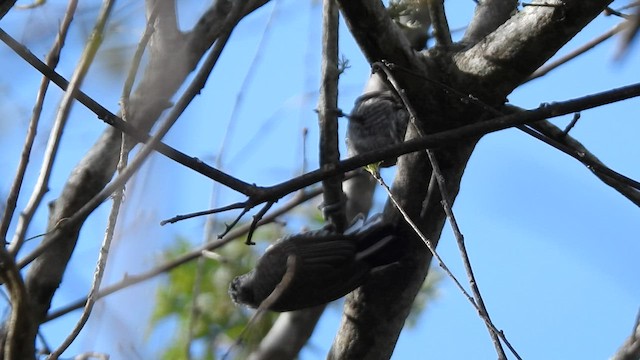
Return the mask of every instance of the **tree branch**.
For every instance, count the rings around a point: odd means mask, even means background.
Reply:
[[[250,184],[241,181],[229,175],[206,164],[200,160],[189,156],[161,142],[154,146],[158,152],[179,163],[207,177],[241,193],[248,195],[254,192],[255,187]],[[131,111],[130,121],[125,121],[105,108],[85,93],[79,90],[75,95],[76,99],[94,113],[103,121],[114,128],[124,133],[141,143],[147,143],[150,137],[150,135],[135,125],[137,118],[135,114],[140,112],[135,111],[137,104],[129,104]],[[17,53],[50,80],[61,88],[66,91],[68,84],[67,80],[43,63],[27,49],[16,41],[9,35],[0,28],[0,39],[8,45]],[[140,93],[143,89],[139,89],[135,92]],[[162,80],[155,80],[159,82]]]
[[[434,37],[436,41],[437,45],[444,46],[449,46],[452,44],[452,40],[450,31],[444,8],[444,0],[427,0],[427,4],[433,29]]]
[[[43,76],[33,110],[16,175],[6,200],[5,212],[0,223],[0,239],[6,239],[9,226],[11,222],[20,192],[33,145],[35,139],[44,101],[45,96],[47,92],[50,80],[45,76]],[[45,59],[48,67],[55,68],[58,64],[61,51],[68,33],[69,28],[77,7],[77,0],[69,1],[69,2],[52,47]],[[34,192],[28,203],[32,205],[23,210],[20,215],[13,240],[10,246],[10,252],[14,257],[22,246],[27,228],[30,223],[37,206],[40,202],[44,193]]]
[[[194,249],[174,259],[143,273],[136,275],[126,275],[124,279],[118,283],[105,287],[96,295],[96,299],[102,298],[118,291],[137,284],[169,271],[190,261],[197,259],[206,251],[211,251],[221,247],[230,242],[250,232],[251,224],[245,224],[230,231],[221,239],[216,239]],[[305,202],[320,195],[323,189],[317,188],[312,190],[302,191],[297,194],[281,207],[262,218],[258,223],[259,226],[273,222],[279,217]],[[45,321],[49,321],[67,314],[84,306],[87,300],[86,297],[69,304],[48,314]]]
[[[516,10],[518,4],[518,0],[485,0],[477,2],[473,18],[468,26],[462,39],[463,43],[471,45],[475,44],[492,32],[509,19]]]
[[[606,32],[579,47],[567,54],[541,67],[528,77],[526,81],[530,81],[543,76],[564,64],[565,64],[583,54],[594,48],[608,39],[625,29],[626,22],[621,22]]]
[[[635,322],[631,335],[626,339],[624,343],[621,347],[611,359],[612,360],[637,360],[640,356],[640,310],[637,315]]]
[[[418,58],[412,50],[409,42],[397,25],[392,21],[381,1],[358,1],[340,0],[339,2],[341,9],[351,33],[355,38],[368,61],[372,63],[377,61],[386,60],[402,66],[419,67],[419,63]]]
[[[33,359],[35,352],[34,339],[29,337],[34,325],[34,320],[32,314],[28,295],[20,273],[16,265],[12,256],[8,253],[4,247],[0,247],[0,278],[8,290],[11,302],[11,309],[9,317],[2,330],[2,336],[4,341],[0,344],[1,353],[4,359]]]
[[[0,19],[2,19],[15,4],[18,1],[16,0],[2,0],[0,3]]]
[[[320,132],[320,157],[319,162],[321,168],[330,168],[340,161],[340,157],[338,141],[338,83],[340,72],[339,68],[338,39],[339,14],[337,4],[335,0],[323,0],[323,7],[322,61],[321,70],[322,78],[318,103],[318,117]],[[342,232],[346,227],[346,220],[344,202],[344,195],[342,189],[342,173],[323,180],[324,196],[323,200],[324,212],[330,223],[334,225],[337,231]]]
[[[89,213],[131,174],[123,174],[106,189],[105,186],[113,175],[121,143],[120,132],[109,127],[74,170],[58,199],[52,203],[48,227],[49,231],[43,241],[41,248],[49,246],[32,264],[26,278],[26,286],[35,323],[39,324],[44,320],[52,298],[59,285],[68,261],[74,249],[81,226]],[[145,133],[154,124],[195,64],[184,60],[193,58],[199,52],[201,57],[211,44],[193,48],[193,42],[177,41],[169,54],[152,45],[147,68],[131,99],[128,121]],[[200,75],[174,109],[172,117],[158,133],[166,132],[185,106],[204,84],[204,80],[208,74],[234,26],[247,14],[245,10],[255,5],[255,2],[238,4],[225,18],[224,31],[217,42],[217,49],[210,54],[208,63],[203,66],[205,76]],[[151,149],[148,145],[140,152],[130,168],[134,169],[136,160],[140,158],[138,166]],[[25,337],[32,341],[35,337],[37,326]]]
[[[587,7],[582,1],[568,0],[558,7],[530,8],[510,18],[507,22],[466,51],[436,48],[423,54],[424,58],[418,60],[402,52],[392,53],[379,53],[384,49],[395,46],[384,43],[389,39],[377,40],[375,29],[384,27],[383,10],[378,1],[346,0],[341,2],[343,13],[359,44],[369,59],[389,59],[400,70],[406,69],[405,76],[399,78],[400,87],[417,109],[418,121],[428,134],[424,139],[414,139],[417,135],[413,126],[409,128],[404,146],[413,146],[435,133],[442,134],[463,124],[473,123],[478,126],[491,123],[496,125],[490,114],[468,105],[470,98],[480,99],[491,107],[501,105],[510,92],[598,14],[609,1],[591,1]],[[394,219],[399,226],[399,235],[411,239],[407,255],[398,266],[383,271],[348,297],[340,330],[335,340],[329,358],[334,359],[386,359],[390,357],[413,300],[426,275],[431,255],[425,252],[413,231],[401,221],[392,204],[387,203],[384,217]],[[435,182],[430,182],[431,171],[425,152],[415,152],[399,158],[393,193],[400,205],[434,245],[438,242],[445,219],[445,214],[440,203],[441,198]],[[439,147],[436,151],[444,177],[448,180],[446,190],[453,202],[459,190],[460,182],[467,162],[480,135],[470,136],[454,145]],[[459,98],[424,78],[468,94],[468,98]],[[377,7],[378,11],[371,13],[364,11],[368,7]],[[401,155],[388,151],[386,156]],[[355,24],[363,26],[364,30],[356,29]],[[542,108],[535,111],[547,112]]]
[[[469,50],[454,55],[453,60],[458,74],[468,82],[473,79],[476,84],[464,89],[475,96],[483,95],[489,98],[503,98],[524,81],[586,25],[593,20],[612,0],[592,0],[587,7],[582,0],[551,1],[558,6],[528,6],[513,16],[495,31],[488,35]]]

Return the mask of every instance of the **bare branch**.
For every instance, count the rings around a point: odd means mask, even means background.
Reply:
[[[594,48],[598,45],[602,43],[621,31],[625,28],[625,23],[623,22],[616,25],[611,29],[599,36],[586,43],[567,54],[549,63],[538,69],[528,77],[527,82],[545,75],[564,64],[572,60]]]
[[[200,160],[189,156],[161,142],[153,146],[158,152],[187,167],[205,176],[223,184],[228,187],[247,195],[256,191],[255,187],[230,176],[223,172],[209,166]],[[150,136],[131,122],[126,122],[102,106],[82,91],[78,91],[75,98],[98,116],[97,117],[116,129],[123,132],[141,143],[147,143]],[[35,68],[62,89],[66,90],[68,83],[64,78],[44,64],[27,49],[21,45],[0,28],[0,39],[8,45]],[[137,112],[136,110],[130,117],[134,118]],[[138,103],[129,106],[135,109]],[[163,106],[154,110],[163,110]]]
[[[640,310],[637,315],[635,322],[631,335],[626,339],[624,343],[621,347],[611,359],[612,360],[635,360],[640,358]]]
[[[503,333],[497,330],[490,318],[477,284],[466,248],[463,236],[459,228],[452,209],[451,203],[446,192],[446,185],[445,180],[437,160],[436,154],[431,150],[426,150],[433,170],[433,174],[439,187],[442,200],[441,202],[448,219],[450,223],[457,242],[473,295],[473,299],[475,300],[476,308],[480,316],[485,322],[493,342],[499,359],[507,359],[499,339]],[[517,359],[521,359],[517,352],[509,345],[510,348]],[[509,344],[505,338],[505,342]]]
[[[84,309],[72,331],[64,340],[61,345],[49,355],[49,359],[55,360],[73,343],[84,327],[90,316],[97,298],[105,271],[108,257],[117,223],[118,216],[124,196],[124,189],[122,188],[114,194],[113,199],[114,199],[107,223],[107,229],[100,249],[92,283],[87,298]],[[125,162],[128,153],[123,141],[122,148],[121,165]]]
[[[499,359],[506,360],[506,356],[500,342],[501,336],[517,358],[521,358],[511,346],[502,332],[497,330],[490,318],[485,306],[476,281],[464,243],[464,240],[456,221],[451,208],[451,202],[446,191],[447,187],[434,150],[426,150],[432,170],[432,177],[429,186],[434,186],[432,183],[435,178],[440,194],[441,202],[444,210],[451,225],[458,244],[469,280],[470,286],[474,295],[472,303],[485,323],[492,338]],[[426,245],[434,257],[438,260],[439,264],[454,281],[470,301],[472,299],[467,293],[459,282],[449,270],[444,263],[429,240],[423,235],[407,214],[401,207],[384,181],[380,178],[379,173],[372,174],[384,188],[388,192],[390,200],[394,203],[407,222]],[[372,67],[384,72],[391,87],[402,102],[409,114],[410,122],[414,130],[419,136],[424,136],[424,131],[422,128],[422,122],[417,121],[417,113],[402,89],[398,87],[398,82],[390,71],[386,66],[376,63]],[[428,198],[424,200],[428,203]]]
[[[450,31],[444,8],[444,0],[427,0],[428,7],[433,30],[434,37],[438,45],[443,46],[449,46],[452,44],[452,40]]]
[[[431,149],[459,143],[466,139],[478,137],[489,133],[520,125],[532,123],[550,118],[569,114],[640,96],[640,83],[605,91],[570,100],[551,103],[546,103],[535,109],[516,114],[502,116],[479,123],[463,126],[453,130],[449,130],[406,141],[402,144],[391,146],[347,159],[338,163],[334,169],[326,170],[316,170],[294,179],[263,189],[272,196],[288,193],[317,182],[327,176],[356,169],[392,156],[400,156],[408,153],[427,149]]]
[[[389,17],[381,1],[362,1],[340,0],[339,3],[347,24],[352,34],[356,39],[364,54],[370,63],[378,61],[385,60],[404,66],[420,66],[418,59],[415,54],[411,49],[411,45],[400,29]]]
[[[519,85],[554,54],[609,4],[612,0],[593,0],[586,6],[582,0],[565,0],[560,2],[553,0],[553,6],[528,6],[513,16],[495,31],[491,33],[470,49],[455,55],[453,59],[461,75],[468,79],[477,76],[483,83],[468,88],[470,94],[478,96],[487,92],[499,98],[503,98]],[[488,90],[486,84],[493,84]]]
[[[640,183],[621,174],[610,169],[578,141],[548,121],[545,120],[531,125],[530,126],[534,129],[547,137],[558,141],[566,150],[565,152],[579,161],[583,164],[601,180],[606,184],[610,186],[638,206],[640,206]]]
[[[21,275],[15,263],[13,258],[4,247],[0,247],[0,278],[7,288],[11,301],[11,310],[8,321],[4,326],[2,335],[6,337],[0,347],[4,359],[29,359],[34,357],[35,350],[33,338],[28,338],[30,333],[35,325],[31,311],[29,298]]]
[[[336,0],[323,0],[323,11],[322,60],[321,73],[322,78],[318,103],[318,119],[320,131],[320,168],[330,168],[340,161],[340,156],[338,144],[338,106],[337,101],[339,73],[338,64],[339,60],[338,47],[338,28],[339,14]],[[346,220],[344,202],[344,195],[342,189],[342,174],[323,180],[324,198],[323,203],[325,215],[331,223],[335,226],[337,231],[342,232],[346,226]]]
[[[23,221],[30,220],[36,210],[40,205],[41,201],[49,187],[49,180],[61,140],[62,134],[64,130],[72,107],[74,103],[75,94],[77,93],[96,55],[103,38],[104,29],[109,12],[107,10],[105,18],[99,18],[81,56],[78,64],[65,91],[65,93],[58,108],[56,116],[47,144],[43,161],[35,187],[34,191],[24,211],[27,215],[19,220]],[[24,240],[25,232],[16,233],[16,238],[10,251],[15,254]],[[20,229],[25,231],[29,223],[22,223],[18,225]]]
[[[244,242],[248,245],[256,245],[251,240],[254,233],[257,227],[258,223],[265,215],[275,202],[270,201],[266,203],[260,211],[255,215],[254,215],[250,224],[249,232],[248,232],[246,241]]]
[[[5,212],[0,223],[0,239],[6,239],[8,229],[13,216],[31,152],[32,147],[34,142],[45,96],[49,85],[49,79],[43,76],[34,106],[20,160],[14,181],[6,200]],[[58,63],[60,54],[66,38],[67,34],[77,6],[77,0],[71,0],[69,2],[52,47],[45,59],[47,66],[54,69]],[[35,207],[22,211],[9,252],[15,256],[21,247],[24,240],[27,228],[35,211]],[[38,200],[33,202],[39,204],[43,194],[37,194],[34,192],[33,197],[39,196]]]
[[[128,287],[145,281],[195,259],[201,256],[203,251],[210,251],[218,248],[248,233],[251,226],[250,224],[245,224],[230,231],[224,238],[211,241],[173,260],[141,274],[135,275],[128,275],[119,283],[103,288],[95,298],[99,299]],[[281,207],[262,218],[258,223],[259,226],[273,222],[280,216],[288,212],[299,205],[321,194],[322,190],[318,188],[311,190],[297,193],[293,198]],[[49,314],[45,321],[50,321],[82,307],[86,302],[86,297],[70,304]]]
[[[6,14],[14,5],[17,1],[18,0],[3,0],[0,4],[0,19],[2,19]]]
[[[236,209],[245,209],[247,206],[247,202],[238,202],[218,208],[197,212],[187,214],[183,215],[177,215],[171,218],[161,221],[159,225],[164,225],[196,217],[214,214]]]
[[[518,4],[518,0],[484,0],[475,2],[477,3],[474,15],[461,41],[466,44],[475,44],[496,29],[510,18],[516,10]]]
[[[321,181],[325,178],[356,169],[389,158],[427,149],[432,149],[459,144],[468,139],[478,138],[482,135],[512,127],[516,127],[526,124],[530,124],[550,118],[565,115],[635,97],[640,96],[640,84],[631,85],[565,101],[548,104],[546,103],[535,109],[497,117],[490,120],[463,126],[453,130],[449,130],[405,141],[404,143],[387,147],[366,153],[341,161],[329,169],[319,169],[273,186],[261,188],[262,192],[258,195],[250,198],[243,205],[251,207],[267,201],[274,201],[288,194]],[[604,166],[586,157],[576,155],[581,162],[609,176],[623,176]],[[628,178],[624,178],[631,186],[640,188],[640,183]],[[566,153],[571,155],[576,150],[570,149],[564,149]]]
[[[289,359],[294,358],[310,337],[314,329],[317,322],[324,311],[326,306],[323,305],[312,308],[280,314],[278,318],[266,336],[260,343],[259,347],[249,356],[248,360],[272,360]]]

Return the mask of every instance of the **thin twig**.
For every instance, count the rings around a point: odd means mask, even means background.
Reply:
[[[106,267],[108,257],[116,226],[118,216],[122,203],[125,190],[121,189],[116,191],[113,197],[114,201],[108,218],[107,229],[103,242],[101,246],[90,290],[82,313],[74,328],[64,341],[56,350],[52,352],[49,358],[53,360],[58,358],[75,340],[88,321],[95,303],[99,299],[98,295]],[[125,157],[126,151],[123,151],[121,159]],[[123,150],[125,147],[123,142]]]
[[[611,15],[619,17],[625,19],[629,19],[630,17],[630,15],[626,14],[623,13],[610,7],[606,7],[604,11],[603,12],[605,16],[611,16]]]
[[[155,28],[154,25],[157,18],[160,7],[157,2],[155,3],[147,21],[145,29],[137,46],[124,84],[121,99],[122,102],[121,107],[123,119],[126,119],[128,110],[130,96],[134,85],[136,76],[138,72],[144,53],[153,33]]]
[[[625,29],[625,22],[621,22],[606,32],[577,48],[565,55],[541,67],[528,77],[525,82],[541,77],[560,66],[574,59],[590,50]]]
[[[532,136],[539,137],[546,139],[552,139],[561,146],[570,151],[565,151],[570,155],[582,163],[588,163],[587,168],[603,182],[616,190],[636,205],[640,207],[640,183],[608,168],[596,157],[586,149],[583,145],[573,138],[567,135],[560,129],[549,121],[544,120],[526,127],[527,131],[530,131]]]
[[[205,176],[245,195],[259,193],[260,189],[233,177],[208,165],[196,158],[187,155],[161,142],[162,141],[153,142],[153,148],[160,153],[173,160]],[[140,143],[149,143],[150,135],[140,130],[136,126],[124,121],[101,105],[82,91],[78,91],[75,95],[76,99],[100,119],[109,125],[127,134]],[[68,86],[68,81],[41,61],[27,49],[10,36],[4,30],[0,29],[0,40],[4,42],[21,57],[60,88],[66,90]],[[218,39],[216,44],[223,47],[227,39]],[[215,54],[219,55],[221,48],[211,53],[210,57]]]
[[[444,0],[427,0],[427,7],[428,7],[433,30],[433,35],[438,45],[445,46],[450,46],[452,43],[451,33],[449,27],[444,8]]]
[[[265,215],[275,202],[267,202],[263,207],[257,214],[252,217],[252,222],[251,220],[249,231],[247,235],[247,238],[245,242],[246,245],[255,245],[255,244],[252,240],[253,235],[257,227],[258,223]]]
[[[231,210],[240,209],[244,209],[248,206],[246,201],[244,202],[239,202],[213,209],[191,213],[182,215],[178,215],[160,222],[160,225],[164,225],[192,218],[201,216],[214,214]]]
[[[500,342],[501,334],[505,342],[509,347],[515,356],[520,359],[518,353],[513,349],[504,336],[501,331],[498,331],[492,322],[485,306],[475,278],[467,251],[464,243],[464,239],[461,233],[454,216],[446,187],[445,180],[436,157],[433,150],[426,150],[433,171],[431,180],[435,180],[438,186],[440,193],[442,206],[450,222],[460,250],[461,255],[465,268],[478,312],[485,323],[493,342],[499,359],[506,360],[506,356]],[[389,82],[391,87],[400,98],[409,115],[410,122],[420,136],[425,135],[418,117],[417,113],[404,92],[399,86],[399,84],[388,68],[383,67],[386,77]],[[382,179],[377,174],[376,179],[387,188]],[[394,200],[394,204],[398,207],[398,203]],[[392,196],[389,189],[389,196]]]
[[[340,155],[338,141],[337,100],[338,92],[339,69],[338,38],[339,16],[338,6],[335,0],[323,0],[322,35],[322,54],[320,94],[317,108],[320,133],[319,146],[320,146],[319,161],[321,168],[334,167],[340,160]],[[345,229],[347,223],[344,200],[345,196],[342,189],[343,173],[336,176],[324,179],[322,185],[324,190],[323,203],[323,212],[329,222],[335,226],[336,231],[341,232]]]
[[[383,187],[394,205],[402,215],[405,221],[420,238],[437,261],[439,265],[447,275],[452,279],[456,286],[472,305],[480,315],[481,311],[477,303],[451,271],[437,252],[431,241],[424,235],[406,212],[394,197],[389,187],[379,175],[374,173],[373,175]],[[517,359],[521,359],[515,350],[510,344],[506,338],[503,331],[497,329],[491,321],[487,321],[487,319],[483,318],[487,326],[491,327],[492,331],[498,334],[513,353]]]
[[[575,113],[572,119],[568,125],[567,125],[563,131],[564,136],[567,136],[569,133],[577,123],[581,116],[579,112],[577,113]]]
[[[122,189],[119,189],[114,199],[114,203],[108,220],[107,229],[100,251],[91,287],[84,310],[70,334],[65,339],[60,346],[49,355],[47,359],[56,360],[66,350],[77,337],[89,318],[95,302],[95,296],[99,289],[103,276],[117,218],[122,200]],[[81,62],[78,67],[86,73],[95,56],[100,43],[104,37],[104,33],[107,22],[114,4],[114,0],[105,0],[99,14],[93,31]],[[71,93],[74,87],[70,87]],[[74,99],[69,96],[69,100]]]
[[[16,207],[18,197],[20,193],[26,170],[36,135],[45,97],[49,84],[49,80],[44,76],[41,81],[29,124],[26,137],[17,171],[9,193],[7,197],[4,213],[0,222],[0,239],[6,239],[7,232]],[[52,47],[45,59],[48,66],[52,68],[56,67],[72,20],[77,7],[77,0],[70,0],[69,2]],[[22,211],[15,233],[15,236],[9,250],[13,256],[19,251],[24,240],[27,228],[44,194],[42,194],[34,207]],[[35,192],[32,196],[37,196]]]
[[[217,249],[234,240],[248,233],[251,224],[244,224],[229,232],[224,238],[211,241],[203,245],[184,254],[177,258],[138,275],[128,275],[120,282],[104,288],[99,292],[96,298],[99,299],[126,288],[137,284],[169,271],[201,256],[203,251],[209,251]],[[311,190],[298,192],[297,194],[281,207],[273,211],[259,221],[257,225],[261,226],[276,221],[278,217],[290,211],[296,207],[320,195],[322,191],[321,187]],[[82,298],[48,314],[45,322],[52,320],[67,314],[84,306],[86,302],[86,298]]]
[[[10,297],[11,308],[9,317],[4,326],[5,334],[3,359],[21,359],[33,357],[33,343],[29,344],[28,337],[24,336],[32,326],[37,326],[34,322],[31,315],[29,298],[21,275],[14,261],[14,259],[4,247],[0,247],[0,279],[5,285]]]
[[[487,310],[477,284],[477,281],[474,275],[470,260],[464,241],[464,237],[460,230],[453,212],[447,190],[444,177],[441,170],[436,156],[432,150],[427,150],[427,152],[440,193],[441,197],[441,203],[449,221],[456,239],[467,275],[470,287],[478,307],[478,312],[480,316],[486,324],[498,355],[498,359],[502,359],[506,360],[506,356],[500,342],[500,333],[495,331],[489,314]],[[514,349],[511,350],[519,360],[521,358]]]
[[[49,187],[49,180],[64,130],[72,107],[74,103],[75,94],[79,89],[87,73],[102,39],[94,35],[89,39],[78,64],[75,69],[65,93],[63,96],[57,111],[56,118],[52,127],[46,147],[42,164],[36,184],[33,192],[23,213],[30,214],[28,217],[21,217],[21,220],[30,220],[37,209],[40,205],[41,201]],[[20,232],[16,232],[13,243],[16,247],[12,247],[10,251],[15,254],[18,246],[22,245],[28,224],[20,222],[19,225]]]
[[[177,120],[188,105],[199,92],[204,85],[211,71],[219,58],[231,32],[231,27],[217,40],[213,49],[207,57],[191,83],[161,124],[157,132],[140,150],[129,166],[90,200],[63,224],[62,227],[68,227],[76,224],[87,216],[114,192],[125,184],[136,172]],[[31,258],[35,258],[53,244],[55,244],[58,236],[62,236],[63,231],[58,230],[51,237],[48,242],[42,244],[28,255]],[[238,14],[240,5],[233,10]],[[232,19],[238,17],[237,16],[231,16]]]
[[[529,127],[535,127],[535,123],[543,123],[547,119],[601,106],[612,102],[604,99],[615,93],[628,93],[624,100],[634,97],[640,96],[640,83],[606,91],[563,102],[544,103],[535,110],[531,110],[519,112],[525,118],[520,118],[520,122],[512,125],[525,133],[533,136],[560,151],[576,159],[592,171],[600,178],[610,178],[614,181],[605,181],[606,184],[612,187],[633,202],[639,204],[636,196],[630,196],[623,186],[629,186],[640,190],[640,182],[625,176],[611,169],[602,163],[576,140],[568,136],[564,137],[562,143],[545,132],[534,133]],[[465,94],[447,85],[401,67],[392,66],[396,69],[411,73],[435,84],[460,97],[460,101],[465,103],[470,102],[498,117],[491,120],[485,121],[472,125],[482,127],[486,126],[493,127],[492,123],[505,120],[510,116],[486,104],[471,94]],[[375,63],[371,65],[390,73],[389,65],[382,63]],[[414,142],[418,143],[422,140],[416,139],[403,143],[406,145]],[[535,113],[546,114],[541,119]],[[451,131],[455,131],[468,127],[464,126]],[[395,154],[390,149],[387,154]],[[489,130],[485,133],[493,132],[495,130]],[[561,107],[555,107],[561,103]],[[573,146],[579,144],[579,148]],[[445,131],[438,134],[449,132]]]
[[[276,4],[272,9],[271,14],[259,41],[256,51],[243,80],[236,96],[229,120],[227,124],[215,158],[215,167],[219,169],[223,169],[223,161],[227,143],[232,137],[235,128],[239,121],[238,116],[244,99],[244,95],[252,82],[254,72],[258,67],[260,56],[267,41],[267,32],[271,28],[275,14]],[[192,359],[191,349],[193,341],[196,321],[199,314],[197,302],[201,289],[201,283],[204,276],[205,265],[205,261],[204,257],[199,257],[196,263],[195,279],[192,291],[191,310],[189,315],[188,324],[187,338],[185,346],[185,352],[187,359]],[[205,244],[209,241],[216,223],[215,213],[212,213],[213,216],[208,216],[205,224],[202,243]],[[216,206],[220,187],[218,182],[214,182],[212,186],[210,202],[211,206]],[[239,220],[243,213],[237,219]]]
[[[221,238],[225,236],[235,227],[241,219],[250,209],[249,207],[245,207],[235,219],[230,223],[225,223],[225,229],[222,233],[218,235],[218,238]]]

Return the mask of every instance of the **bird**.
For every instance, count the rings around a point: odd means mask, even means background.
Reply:
[[[270,246],[249,273],[235,277],[229,285],[229,295],[236,304],[243,304],[253,308],[262,307],[272,311],[281,312],[298,310],[331,302],[349,293],[363,284],[372,272],[396,263],[403,256],[402,247],[395,233],[394,226],[384,221],[381,215],[377,214],[361,225],[357,223],[341,234],[328,227],[284,237]],[[272,293],[272,297],[265,301]]]
[[[349,157],[354,156],[403,142],[409,121],[409,114],[398,97],[391,91],[382,86],[378,86],[378,90],[368,91],[356,99],[352,112],[347,116],[349,120],[346,139],[347,148]],[[378,166],[385,167],[396,165],[396,157],[391,157],[382,161]]]

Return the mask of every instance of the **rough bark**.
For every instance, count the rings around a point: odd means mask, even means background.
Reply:
[[[478,27],[470,33],[470,38],[483,38],[469,49],[454,44],[451,48],[437,48],[419,54],[411,51],[391,22],[385,19],[384,9],[379,2],[345,0],[340,2],[347,24],[369,61],[386,60],[398,66],[397,74],[403,90],[417,111],[419,124],[427,134],[453,128],[465,123],[481,121],[491,117],[474,103],[464,102],[467,94],[495,108],[505,101],[506,96],[595,17],[611,1],[564,1],[562,7],[528,7],[511,18],[489,23],[488,28],[498,28],[484,37],[487,27]],[[353,293],[346,302],[341,327],[329,355],[330,359],[386,359],[390,357],[414,298],[427,273],[431,257],[424,246],[399,217],[393,206],[387,205],[385,216],[397,220],[401,227],[401,234],[415,239],[407,256],[399,266],[390,268]],[[429,186],[431,171],[426,155],[421,152],[400,157],[393,192],[410,216],[433,243],[437,243],[444,224],[445,216],[440,204],[440,195],[436,186]],[[463,171],[477,141],[469,141],[455,146],[439,149],[436,154],[446,178],[450,200],[454,199],[458,191]],[[487,16],[488,12],[478,11],[475,16]]]
[[[240,19],[261,6],[268,1],[252,1],[236,6],[243,6],[238,19],[229,19],[229,9],[234,6],[232,2],[222,0],[215,3],[188,34],[178,31],[174,1],[159,2],[160,9],[156,29],[150,45],[150,56],[145,72],[130,100],[126,120],[146,133],[150,130],[164,110],[171,104],[170,100],[196,66],[199,60],[211,46],[219,34],[222,23],[234,26]],[[52,299],[61,282],[69,260],[77,242],[83,220],[72,226],[60,226],[64,220],[72,215],[107,184],[114,174],[120,149],[121,133],[113,128],[107,128],[91,149],[75,168],[69,178],[60,196],[50,204],[50,209],[48,230],[59,229],[44,236],[43,244],[54,241],[45,252],[36,258],[31,265],[25,279],[26,290],[30,309],[33,315],[28,330],[24,332],[23,341],[33,344],[40,324],[44,321]],[[7,328],[11,323],[5,323],[2,338],[2,344],[7,339],[6,334],[12,330]],[[148,11],[154,6],[155,1],[149,1]]]

